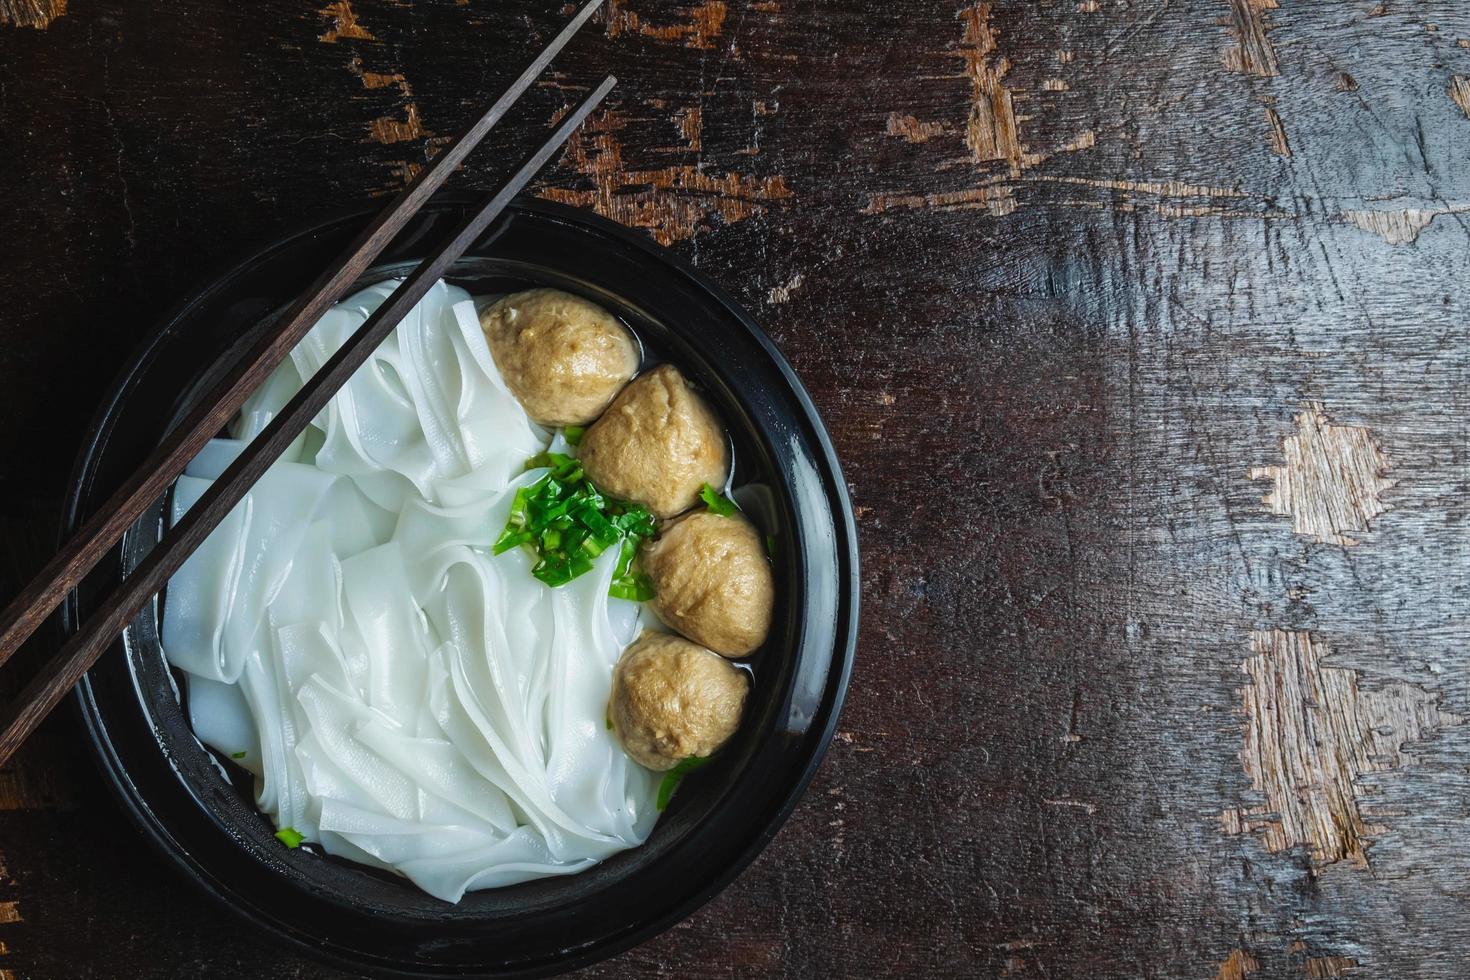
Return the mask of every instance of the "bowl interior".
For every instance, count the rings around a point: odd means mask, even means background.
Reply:
[[[478,296],[543,285],[579,293],[609,308],[634,328],[652,361],[673,361],[702,387],[726,423],[735,449],[735,485],[752,488],[743,501],[776,542],[777,609],[772,637],[751,662],[755,680],[746,719],[718,762],[686,780],[647,843],[580,874],[469,894],[456,906],[431,898],[400,877],[304,850],[285,850],[254,806],[249,776],[208,751],[194,738],[158,640],[158,602],[144,611],[78,689],[80,707],[107,774],[144,831],[192,878],[233,909],[324,956],[361,968],[430,975],[471,972],[506,975],[546,973],[609,955],[680,918],[721,888],[773,834],[815,769],[833,727],[850,665],[856,604],[856,557],[845,489],[816,414],[784,361],[730,299],[634,234],[577,212],[540,204],[516,207],[455,266],[449,278]],[[343,246],[370,216],[364,213],[337,218],[288,237],[246,260],[179,308],[125,372],[83,452],[68,509],[73,527],[143,458],[169,425]],[[403,274],[462,214],[463,204],[449,199],[425,209],[360,285]],[[162,531],[162,502],[126,536],[117,562],[100,571],[63,611],[67,629],[152,548]]]

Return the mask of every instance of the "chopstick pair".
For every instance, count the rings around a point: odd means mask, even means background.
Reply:
[[[497,191],[456,227],[321,368],[103,602],[97,611],[6,707],[0,718],[0,763],[4,763],[133,618],[162,587],[407,314],[559,150],[617,82],[609,75],[571,112]],[[83,526],[0,616],[0,665],[6,661],[178,477],[209,440],[234,418],[247,398],[360,276],[536,79],[603,1],[590,0],[503,95],[409,184],[248,353],[162,441],[159,447]]]

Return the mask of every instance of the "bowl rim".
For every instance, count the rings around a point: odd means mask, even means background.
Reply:
[[[540,976],[583,967],[622,953],[662,932],[709,902],[752,863],[785,824],[812,781],[834,736],[851,677],[856,650],[861,602],[860,561],[855,521],[847,484],[829,435],[805,386],[762,328],[729,292],[640,230],[627,227],[591,211],[524,195],[515,199],[502,222],[520,213],[577,225],[612,238],[689,281],[694,288],[715,300],[766,354],[805,417],[831,503],[840,602],[834,622],[825,720],[810,729],[811,748],[803,767],[765,823],[744,848],[686,898],[632,929],[586,948],[571,949],[554,964],[497,972],[496,976]],[[351,222],[367,222],[378,210],[376,206],[363,204],[331,210],[271,236],[214,267],[199,285],[160,316],[121,367],[89,421],[67,482],[58,534],[58,546],[82,523],[82,501],[89,493],[89,478],[113,431],[110,422],[142,371],[165,345],[175,326],[211,299],[245,269],[295,242]],[[89,673],[77,685],[68,701],[80,721],[105,784],[149,842],[216,903],[288,943],[289,947],[342,968],[401,976],[444,976],[442,972],[423,971],[346,955],[333,946],[325,946],[234,899],[195,856],[178,846],[131,779],[109,736],[94,697]],[[60,642],[77,626],[79,597],[72,591],[53,620],[53,635]],[[436,194],[424,209],[469,205],[477,198],[461,191]]]

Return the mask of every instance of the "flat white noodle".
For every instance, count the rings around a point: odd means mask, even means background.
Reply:
[[[191,722],[198,738],[256,774],[257,804],[280,827],[291,827],[332,854],[400,873],[431,894],[453,903],[468,891],[577,872],[645,840],[654,823],[657,777],[627,760],[604,723],[612,666],[647,619],[640,604],[607,597],[617,549],[604,551],[591,572],[555,590],[530,575],[530,558],[519,549],[494,557],[488,548],[504,525],[515,491],[544,473],[522,469],[528,456],[570,448],[528,418],[498,375],[468,293],[440,282],[172,579],[165,600],[162,640],[169,661],[185,674]],[[176,520],[394,288],[389,281],[359,292],[331,310],[246,404],[228,439],[213,440],[176,484],[169,515]]]

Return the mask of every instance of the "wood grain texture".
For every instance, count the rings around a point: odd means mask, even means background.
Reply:
[[[1470,11],[1460,0],[886,3],[875,0],[623,0],[533,94],[527,119],[573,104],[588,79],[618,73],[619,95],[539,193],[592,206],[667,242],[753,309],[811,389],[845,463],[864,549],[863,640],[839,735],[806,800],[756,864],[694,918],[587,976],[1459,978],[1470,937],[1470,725],[1470,543],[1467,539],[1469,119],[1455,96],[1470,73]],[[39,565],[78,438],[114,368],[172,301],[244,248],[308,215],[399,189],[562,16],[524,0],[361,0],[315,5],[199,1],[179,11],[99,0],[69,6],[42,31],[0,23],[0,127],[15,148],[0,161],[9,195],[0,219],[0,281],[11,298],[0,321],[0,424],[1,574],[15,586]],[[0,965],[21,977],[323,975],[201,903],[157,862],[90,780],[68,719],[58,719],[0,777],[0,902],[14,902]],[[1363,430],[1389,466],[1371,485],[1382,509],[1360,522],[1328,509],[1352,547],[1297,532],[1250,469],[1290,466],[1299,417],[1319,404],[1327,425]],[[1310,731],[1339,753],[1310,769],[1266,769],[1261,761]],[[1328,800],[1355,819],[1347,860],[1315,819]],[[389,143],[373,138],[375,120],[410,120],[421,133]],[[1244,813],[1257,833],[1228,833],[1224,813]],[[462,183],[488,187],[494,170],[470,168]]]
[[[1259,832],[1268,851],[1279,852],[1304,844],[1315,866],[1346,860],[1359,869],[1368,868],[1368,848],[1373,838],[1389,833],[1387,826],[1370,822],[1361,798],[1363,777],[1404,765],[1404,744],[1422,742],[1445,724],[1463,724],[1464,718],[1441,713],[1428,693],[1410,684],[1394,683],[1377,690],[1361,691],[1354,671],[1322,664],[1331,648],[1307,632],[1274,630],[1252,633],[1252,655],[1242,665],[1250,683],[1240,691],[1247,728],[1241,759],[1253,789],[1266,795],[1264,806],[1221,814],[1226,833]]]
[[[1293,517],[1293,531],[1324,543],[1353,546],[1359,542],[1343,533],[1368,530],[1371,519],[1388,509],[1382,498],[1395,484],[1385,478],[1390,465],[1370,431],[1362,427],[1331,424],[1319,403],[1310,405],[1295,418],[1296,433],[1283,440],[1284,464],[1251,467],[1248,478],[1272,480],[1273,488],[1261,501],[1271,512]]]
[[[0,5],[0,24],[8,23],[20,27],[43,29],[47,27],[53,19],[65,13],[67,0],[4,0]]]

